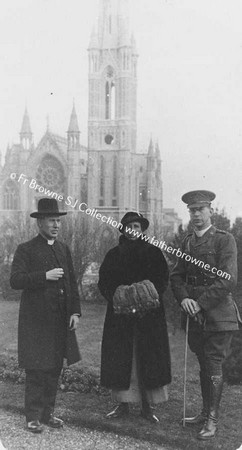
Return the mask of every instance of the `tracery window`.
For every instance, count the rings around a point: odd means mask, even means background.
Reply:
[[[105,177],[105,173],[104,160],[104,156],[101,155],[100,158],[100,195],[99,206],[103,206],[104,204],[104,195],[105,181],[104,183]]]
[[[114,156],[113,163],[113,197],[116,198],[117,194],[117,156]]]
[[[105,119],[109,119],[114,120],[115,118],[115,114],[116,94],[115,85],[113,68],[109,65],[106,70],[105,94]]]
[[[59,160],[51,155],[46,155],[42,160],[40,164],[37,169],[36,178],[37,182],[42,186],[50,189],[60,193],[64,191],[65,181],[65,177],[63,168]]]

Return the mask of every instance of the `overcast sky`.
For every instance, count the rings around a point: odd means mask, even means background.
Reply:
[[[242,25],[242,0],[130,0],[132,29],[136,38],[139,55],[138,66],[138,150],[144,150],[148,145],[150,136],[159,141],[163,163],[164,206],[175,208],[183,220],[187,219],[186,208],[179,199],[185,191],[202,188],[212,190],[218,195],[214,206],[224,207],[231,220],[242,213]],[[8,0],[1,4],[0,29],[0,148],[3,154],[8,143],[18,142],[25,104],[29,112],[36,145],[46,130],[46,115],[50,116],[50,130],[65,136],[74,98],[81,132],[81,144],[87,145],[87,80],[88,70],[87,49],[90,35],[98,10],[98,0]]]

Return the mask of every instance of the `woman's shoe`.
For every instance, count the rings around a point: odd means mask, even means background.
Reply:
[[[111,412],[106,415],[107,418],[111,419],[123,417],[127,416],[129,413],[129,407],[128,403],[121,403],[113,409]]]
[[[141,417],[145,418],[147,420],[152,423],[159,423],[160,421],[158,417],[154,414],[153,414],[151,410],[147,410],[147,411],[142,409],[141,412]]]

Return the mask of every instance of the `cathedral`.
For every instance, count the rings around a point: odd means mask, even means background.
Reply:
[[[162,201],[161,157],[158,143],[151,140],[147,144],[147,152],[140,152],[137,143],[137,68],[138,56],[134,37],[130,33],[127,12],[127,0],[100,0],[98,21],[91,34],[88,50],[89,67],[88,71],[89,87],[88,114],[88,142],[87,147],[81,144],[78,120],[74,103],[66,137],[57,135],[50,130],[48,124],[46,131],[38,145],[34,144],[30,118],[27,109],[24,113],[19,142],[7,148],[4,165],[0,170],[0,210],[8,215],[11,210],[30,211],[35,210],[38,199],[52,192],[64,199],[69,198],[86,204],[88,208],[96,208],[100,213],[114,217],[117,221],[129,210],[139,211],[151,221],[152,227],[161,227],[164,214]],[[36,185],[42,188],[26,188],[26,183],[18,178],[21,173],[29,180],[35,180]],[[64,202],[59,209],[73,210],[73,205],[69,206]]]

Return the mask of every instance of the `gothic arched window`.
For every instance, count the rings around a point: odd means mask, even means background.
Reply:
[[[115,86],[113,80],[111,83],[111,102],[110,106],[111,112],[110,116],[111,120],[114,120],[115,118]]]
[[[105,108],[106,106],[105,115],[105,119],[109,119],[110,117],[110,86],[108,81],[106,81],[105,99]]]
[[[117,156],[114,156],[113,163],[113,197],[116,197],[117,195]]]
[[[147,204],[148,197],[147,186],[142,184],[142,185],[139,186],[139,209],[142,210],[146,208]]]
[[[87,203],[87,179],[86,177],[82,177],[81,180],[81,201]]]
[[[13,181],[9,180],[5,183],[3,191],[3,208],[6,210],[17,210],[18,208],[18,203],[19,197],[17,187]]]
[[[105,85],[105,119],[109,119],[114,120],[115,118],[115,106],[116,100],[115,89],[114,72],[112,67],[108,66],[106,70],[106,74],[105,79],[106,80]]]
[[[100,158],[100,195],[99,206],[103,206],[104,204],[104,197],[105,179],[105,173],[104,160],[104,156],[101,155]]]

